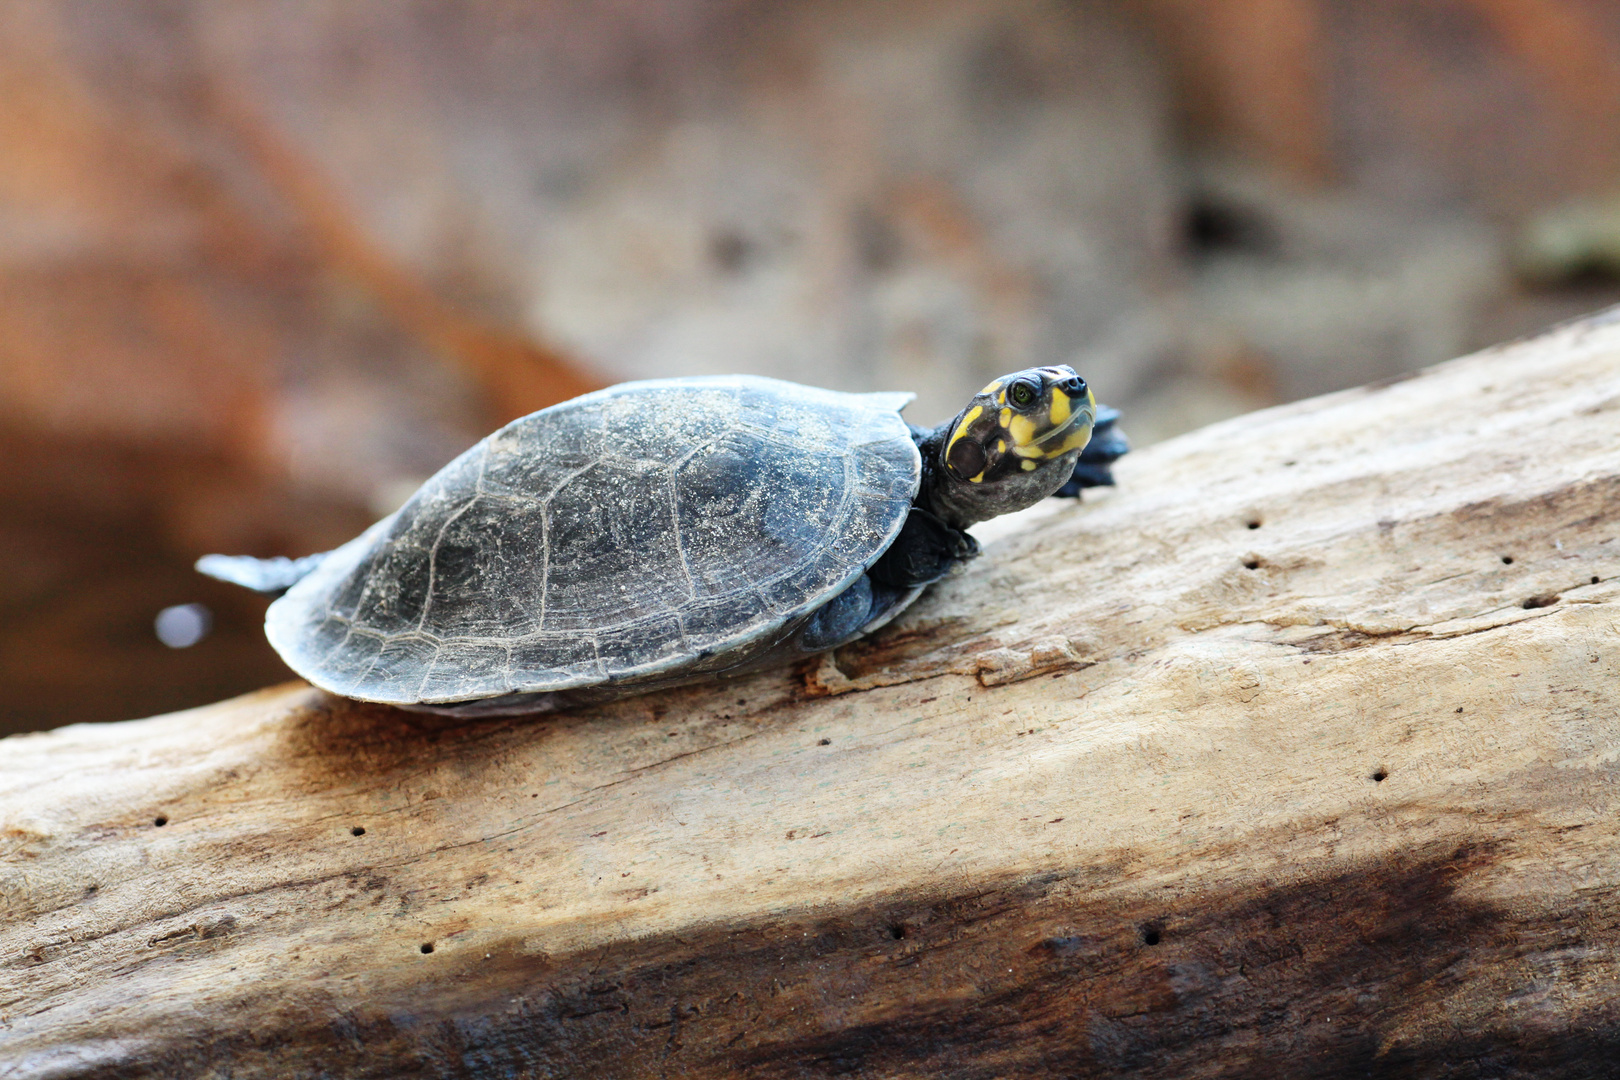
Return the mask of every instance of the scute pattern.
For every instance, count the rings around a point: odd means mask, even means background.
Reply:
[[[745,592],[780,568],[804,562],[826,539],[804,523],[833,521],[849,489],[844,456],[797,457],[775,451],[770,442],[750,432],[734,432],[689,455],[676,471],[674,502],[686,572],[694,597],[722,597]],[[750,537],[750,546],[740,549],[731,538]]]
[[[684,573],[671,496],[672,478],[668,464],[608,459],[580,471],[558,490],[547,505],[547,551],[539,553],[545,561],[545,601],[541,629],[588,631],[608,625],[631,622],[674,609],[691,597]],[[658,581],[657,588],[647,588],[648,581]]]
[[[771,637],[837,595],[883,552],[902,526],[918,484],[920,461],[898,409],[909,396],[841,394],[755,376],[628,383],[516,420],[451,462],[398,511],[338,550],[272,606],[266,626],[273,645],[298,673],[336,694],[399,704],[442,704],[587,687],[678,672],[683,666],[714,670],[725,654]]]
[[[539,629],[544,600],[543,577],[531,563],[532,538],[543,534],[545,523],[544,505],[536,500],[507,495],[479,495],[449,517],[440,530],[431,556],[426,599],[418,625],[421,631],[437,640],[455,636],[492,639],[526,635]]]

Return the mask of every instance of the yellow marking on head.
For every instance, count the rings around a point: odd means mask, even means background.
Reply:
[[[1095,400],[1088,387],[1086,394],[1086,412],[1077,415],[1072,408],[1072,399],[1054,387],[1052,403],[1048,414],[1051,421],[1040,434],[1036,435],[1033,423],[1021,417],[1015,420],[1011,430],[1017,442],[1013,452],[1024,458],[1033,459],[1038,458],[1053,459],[1083,447],[1089,442],[1093,428],[1092,420],[1096,412]],[[1062,441],[1046,445],[1060,433],[1064,434]]]
[[[1082,448],[1089,442],[1092,432],[1092,424],[1086,424],[1076,428],[1059,444],[1046,450],[1044,456],[1049,459],[1059,457],[1073,450]]]
[[[1027,459],[1020,462],[1021,469],[1025,471],[1031,471],[1037,468],[1038,466],[1037,462]]]
[[[1049,459],[1059,457],[1076,449],[1082,448],[1089,442],[1093,429],[1093,422],[1088,422],[1073,429],[1061,443],[1046,450],[1045,456]],[[1058,400],[1063,400],[1063,420],[1070,419],[1069,400],[1066,395],[1054,388],[1054,403],[1051,415],[1054,421],[1054,428],[1058,426]],[[1086,401],[1089,415],[1094,417],[1096,413],[1096,401],[1089,386],[1086,390]]]
[[[1005,452],[1007,447],[1004,439],[998,439],[996,446],[997,452]]]
[[[983,413],[983,407],[975,406],[966,413],[953,432],[947,444],[944,455],[948,459],[950,451],[956,441],[963,437],[971,426]]]
[[[1016,445],[1021,448],[1032,444],[1036,435],[1036,427],[1033,421],[1024,416],[1016,415],[1010,418],[1008,429],[1013,438]]]
[[[1000,426],[1004,428],[1008,427],[1012,416],[1012,410],[1009,408],[1001,408],[999,419]]]
[[[981,472],[970,479],[970,483],[979,483],[983,480],[984,474],[984,470],[981,470]]]
[[[992,394],[1002,387],[1002,380],[998,379],[987,385],[980,391],[978,396],[984,396]]]

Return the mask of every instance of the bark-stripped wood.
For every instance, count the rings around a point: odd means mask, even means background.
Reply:
[[[876,639],[810,668],[544,718],[450,725],[287,686],[189,713],[12,738],[0,744],[0,1077],[913,1076],[1610,1075],[1620,1054],[1620,641],[1614,603],[1620,571],[1620,323],[1610,315],[1421,374],[1235,420],[1133,455],[1119,467],[1121,488],[1080,506],[1048,504],[1001,531],[983,557]]]

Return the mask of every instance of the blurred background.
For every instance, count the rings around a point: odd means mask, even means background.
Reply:
[[[198,578],[189,567],[202,552],[301,555],[343,542],[497,423],[595,386],[645,376],[747,370],[848,389],[914,388],[913,422],[938,423],[994,374],[1038,363],[1071,362],[1126,418],[1137,445],[1258,407],[1398,374],[1620,300],[1620,4],[1595,0],[485,0],[0,0],[0,732],[138,716],[202,703],[289,678],[260,633],[264,599]]]

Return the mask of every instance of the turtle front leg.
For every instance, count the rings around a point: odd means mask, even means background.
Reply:
[[[846,643],[885,624],[906,608],[929,584],[941,578],[956,564],[979,555],[979,544],[970,534],[952,527],[928,511],[913,506],[897,538],[864,576],[812,615],[798,635],[799,647],[808,652],[817,652]]]
[[[976,557],[980,551],[977,541],[966,532],[953,528],[932,513],[914,506],[899,536],[868,572],[872,597],[867,616],[860,629],[860,635],[868,634],[886,624],[907,608],[929,584],[940,579],[956,564]]]
[[[1128,439],[1116,426],[1121,414],[1119,409],[1099,405],[1091,438],[1081,453],[1071,477],[1052,497],[1080,499],[1083,488],[1102,486],[1113,486],[1115,482],[1110,465],[1130,450]]]
[[[904,590],[938,581],[957,563],[976,557],[980,550],[977,541],[966,532],[952,527],[935,514],[914,505],[896,539],[869,570],[874,584]]]

